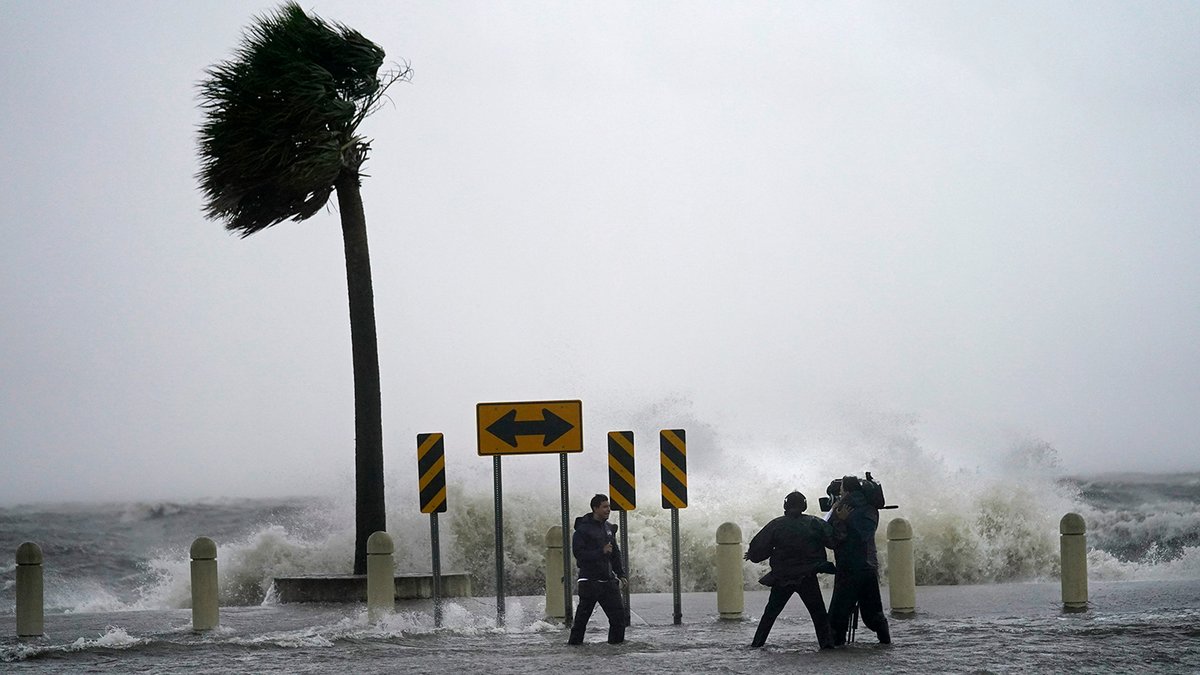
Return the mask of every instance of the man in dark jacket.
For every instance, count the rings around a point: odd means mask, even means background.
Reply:
[[[856,604],[864,624],[877,634],[880,643],[891,644],[890,632],[887,620],[883,612],[878,580],[878,565],[875,538],[879,519],[878,508],[884,504],[882,489],[877,483],[869,482],[868,491],[857,476],[845,476],[841,482],[841,496],[833,506],[830,519],[838,542],[835,551],[837,571],[829,611],[834,643],[837,647],[845,644],[851,615]]]
[[[614,645],[623,641],[625,628],[624,611],[620,587],[627,582],[616,537],[617,527],[609,523],[610,505],[607,495],[597,494],[590,501],[592,512],[575,519],[572,549],[579,572],[578,583],[579,603],[571,630],[568,644],[575,645],[582,644],[587,624],[598,601],[609,620],[608,642]]]
[[[805,495],[794,491],[786,496],[784,503],[784,515],[772,520],[757,533],[751,541],[745,558],[753,562],[760,562],[769,558],[771,571],[759,581],[771,587],[771,592],[751,646],[756,647],[763,646],[776,619],[794,592],[799,594],[811,617],[820,648],[831,648],[833,644],[829,621],[817,578],[817,572],[833,572],[833,567],[828,561],[825,549],[833,547],[833,530],[830,524],[817,517],[804,515],[807,505]]]

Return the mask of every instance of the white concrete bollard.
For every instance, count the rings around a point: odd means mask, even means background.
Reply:
[[[370,621],[376,621],[385,616],[394,612],[395,604],[394,547],[393,539],[386,532],[378,531],[369,536],[367,543],[367,595],[368,617]]]
[[[217,547],[214,541],[206,537],[196,538],[190,548],[191,571],[192,618],[194,631],[209,631],[219,626],[219,597]]]
[[[547,619],[556,619],[561,622],[565,620],[565,611],[564,588],[562,580],[564,574],[563,563],[563,555],[562,526],[553,526],[547,529],[545,537],[546,554],[545,563],[546,600],[545,615]]]
[[[912,537],[912,529],[910,524],[905,518],[896,518],[889,522],[887,529],[888,572],[889,594],[892,614],[910,614],[915,612],[915,564]]]
[[[719,526],[716,533],[717,551],[717,604],[720,618],[734,620],[742,618],[744,607],[744,589],[742,535],[740,527],[733,523],[727,522]]]
[[[1088,595],[1086,538],[1086,524],[1081,515],[1074,513],[1068,513],[1060,520],[1060,535],[1062,599],[1065,611],[1083,611],[1087,609]]]
[[[43,555],[39,546],[32,542],[25,542],[18,547],[16,553],[15,602],[17,637],[41,637],[44,633],[44,590]]]

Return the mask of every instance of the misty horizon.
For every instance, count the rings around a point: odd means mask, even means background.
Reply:
[[[415,72],[361,128],[373,142],[362,189],[371,249],[382,381],[385,468],[389,500],[415,491],[416,433],[444,432],[450,482],[485,482],[491,463],[475,454],[476,402],[581,399],[586,451],[570,459],[574,495],[604,480],[607,431],[637,432],[639,476],[657,477],[657,430],[688,428],[690,471],[713,472],[762,458],[795,457],[782,470],[814,484],[840,452],[854,473],[901,447],[967,470],[991,470],[1023,447],[1052,449],[1061,474],[1200,472],[1200,137],[1199,133],[1200,7],[1194,4],[951,3],[455,4],[327,2],[304,9],[357,29]],[[194,6],[132,1],[80,7],[18,0],[0,9],[4,177],[0,187],[5,245],[0,253],[0,503],[153,500],[325,494],[353,490],[354,415],[345,271],[336,204],[304,223],[286,222],[243,240],[204,218],[196,178],[197,85],[207,68],[230,56],[253,18],[278,6],[221,1]],[[515,482],[553,472],[523,459],[504,465]]]

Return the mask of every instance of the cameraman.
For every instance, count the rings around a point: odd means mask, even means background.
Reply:
[[[767,523],[752,539],[744,558],[752,562],[770,561],[770,572],[759,581],[772,588],[751,646],[756,648],[764,645],[774,623],[793,593],[798,594],[808,611],[821,649],[833,648],[829,622],[817,577],[817,572],[832,573],[832,565],[828,562],[825,549],[833,546],[833,528],[820,518],[803,514],[808,505],[805,496],[796,490],[786,496],[783,505],[785,514]]]
[[[844,646],[851,614],[857,604],[864,624],[876,633],[880,644],[891,643],[888,621],[883,613],[878,581],[878,565],[875,538],[879,520],[878,509],[884,505],[882,489],[877,483],[868,480],[866,486],[857,476],[846,476],[841,481],[841,496],[833,506],[830,520],[835,532],[835,550],[836,570],[834,587],[829,609],[834,646]]]

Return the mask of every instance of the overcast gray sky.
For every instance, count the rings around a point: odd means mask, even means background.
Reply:
[[[581,398],[588,450],[578,465],[603,470],[604,432],[639,423],[640,447],[653,451],[653,429],[689,423],[710,425],[726,455],[789,444],[811,449],[864,419],[897,419],[931,452],[970,466],[1029,438],[1051,444],[1071,471],[1198,469],[1200,457],[1200,4],[1193,2],[636,2],[320,2],[302,6],[358,29],[415,70],[363,129],[374,141],[364,192],[374,269],[389,479],[407,484],[418,432],[443,431],[453,466],[487,464],[474,455],[474,405],[481,401]],[[353,407],[344,269],[337,214],[331,211],[241,240],[203,219],[195,175],[196,85],[206,67],[230,56],[252,16],[277,5],[239,2],[2,2],[0,6],[0,232],[0,501],[278,494],[322,489],[347,481],[352,471]]]

